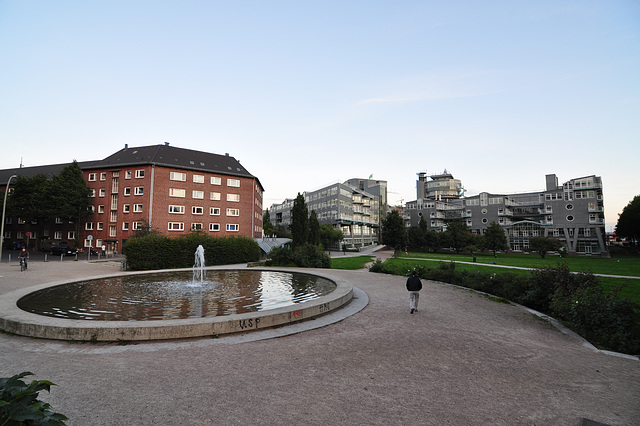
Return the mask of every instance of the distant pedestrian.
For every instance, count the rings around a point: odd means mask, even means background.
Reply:
[[[422,284],[420,280],[416,271],[414,270],[411,274],[406,283],[406,287],[409,292],[410,314],[418,311],[419,292],[422,288]]]
[[[106,255],[106,246],[103,244],[101,247],[102,257],[105,257]]]

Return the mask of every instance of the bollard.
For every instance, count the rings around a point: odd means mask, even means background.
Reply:
[[[62,263],[64,256],[64,254],[61,254],[60,256],[60,260]]]
[[[44,255],[44,262],[48,262],[48,255],[46,252]]]
[[[121,261],[121,270],[126,270],[126,261]]]
[[[8,260],[10,264],[11,262],[11,255],[9,252],[8,256]]]

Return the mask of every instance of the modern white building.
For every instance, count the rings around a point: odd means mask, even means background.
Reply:
[[[461,182],[445,171],[444,173],[427,177],[426,173],[419,173],[417,188],[418,199],[407,203],[406,212],[409,218],[409,226],[417,226],[421,217],[425,218],[429,230],[445,230],[449,221],[463,220],[472,233],[483,234],[492,221],[500,224],[504,228],[511,250],[522,251],[529,249],[529,238],[535,236],[545,236],[557,238],[565,245],[569,254],[591,255],[609,255],[606,246],[602,183],[601,177],[594,175],[571,179],[560,185],[555,174],[546,175],[546,190],[538,192],[503,194],[483,192],[473,196],[463,196],[464,192]]]

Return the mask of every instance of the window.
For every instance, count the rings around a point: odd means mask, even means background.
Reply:
[[[210,215],[220,215],[220,208],[212,207],[210,209]]]
[[[222,200],[221,199],[221,194],[217,192],[211,192],[210,195],[210,199],[216,201]]]
[[[230,208],[226,209],[226,216],[239,216],[239,209],[233,209]]]
[[[131,194],[131,188],[129,187],[125,187],[124,190],[124,196],[130,196]]]
[[[209,231],[216,232],[220,230],[220,224],[218,223],[210,223],[209,226]]]
[[[213,185],[221,185],[221,178],[219,177],[211,177],[210,179],[210,183]]]
[[[95,181],[96,181],[96,173],[89,173],[88,177],[88,181],[92,182]]]
[[[240,187],[240,180],[236,179],[233,179],[229,178],[228,180],[227,178],[227,186],[232,187]]]
[[[96,195],[96,190],[94,189],[90,189],[90,197],[95,197]]]
[[[194,174],[193,177],[193,182],[196,183],[204,183],[204,175],[198,175]]]
[[[101,181],[105,181],[106,179],[106,172],[102,172],[100,175],[100,179]]]
[[[136,170],[135,173],[135,178],[144,178],[145,174],[145,170]]]
[[[202,231],[203,229],[203,224],[201,223],[192,223],[191,226],[191,231]]]
[[[132,229],[135,230],[141,230],[142,228],[142,222],[138,221],[132,223]]]
[[[99,192],[99,197],[105,197],[106,193],[106,191],[103,187],[103,189],[100,189]]]
[[[197,215],[202,215],[204,210],[203,207],[193,206],[192,209],[192,214]]]
[[[572,215],[568,215],[566,218],[567,221],[572,221],[574,220],[574,216]]]
[[[59,240],[63,239],[62,238],[62,231],[55,231],[54,234],[54,239]]]
[[[104,205],[99,205],[98,208],[98,213],[104,213],[105,209],[104,210]]]
[[[109,236],[113,238],[115,238],[117,234],[117,232],[116,225],[110,225],[109,228]]]
[[[573,209],[573,205],[571,204],[567,204],[566,207],[567,210],[571,210]]]
[[[123,207],[123,213],[129,213],[130,211],[130,205],[128,204],[124,204]]]
[[[55,220],[55,223],[58,224],[62,224],[63,222],[62,218],[57,217]]]
[[[137,195],[143,195],[144,189],[144,187],[136,187],[135,190],[134,194]]]
[[[97,228],[95,229],[99,230],[103,230],[104,228],[103,224],[102,222],[98,222],[97,224]]]
[[[86,222],[85,225],[85,230],[93,230],[93,222]]]
[[[169,205],[169,213],[174,214],[184,214],[185,212],[185,207],[180,205]]]
[[[134,207],[134,211],[135,213],[139,213],[143,212],[143,204],[135,204]]]
[[[192,198],[197,199],[204,199],[204,191],[193,190],[192,193]]]
[[[117,211],[111,211],[110,214],[110,222],[117,222]]]
[[[168,225],[168,230],[171,231],[183,231],[184,229],[184,223],[180,222],[169,222]]]
[[[227,194],[227,201],[232,202],[239,202],[240,200],[240,195],[238,194]]]
[[[186,173],[176,172],[170,172],[170,180],[177,181],[186,181]]]
[[[74,240],[75,238],[75,231],[69,231],[68,233],[68,237],[66,237],[70,240]]]
[[[132,171],[129,170],[125,172],[125,179],[131,179],[132,177]]]
[[[184,189],[170,188],[170,192],[169,196],[172,197],[179,197],[184,198],[186,194],[186,192]]]
[[[124,231],[128,231],[129,229],[129,223],[127,222],[123,222],[122,225],[122,230]]]
[[[237,224],[227,224],[226,226],[226,230],[230,232],[237,232],[239,229],[239,225]]]

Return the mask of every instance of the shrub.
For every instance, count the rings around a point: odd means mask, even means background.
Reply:
[[[43,390],[50,392],[51,386],[56,386],[52,382],[43,380],[39,381],[33,381],[28,385],[20,379],[34,374],[29,372],[24,372],[9,378],[0,378],[0,425],[65,425],[64,421],[67,417],[59,413],[53,412],[50,405],[37,399],[39,392]]]
[[[318,246],[307,243],[293,250],[287,247],[281,248],[274,248],[269,254],[269,258],[266,263],[267,266],[293,266],[311,268],[331,268],[331,261],[328,255]]]
[[[152,232],[146,235],[129,239],[123,246],[122,252],[126,257],[129,270],[141,270],[182,268],[194,266],[195,254],[198,245],[202,245],[205,250],[205,265],[217,265],[252,262],[260,259],[260,249],[257,243],[252,239],[244,237],[211,237],[202,233],[193,233],[173,238]]]

